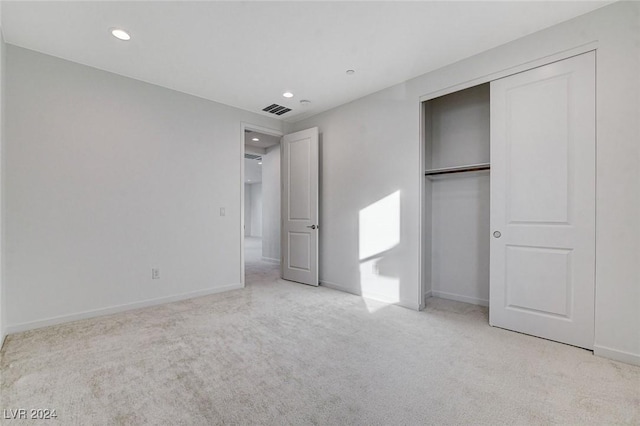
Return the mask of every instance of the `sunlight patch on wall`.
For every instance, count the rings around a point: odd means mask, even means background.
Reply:
[[[396,277],[381,275],[376,264],[380,259],[376,258],[360,263],[360,283],[362,296],[380,302],[384,302],[390,304],[399,302],[399,289],[400,279]],[[379,303],[371,304],[366,303],[370,313],[384,306]]]
[[[396,246],[400,241],[400,191],[396,191],[388,196],[370,205],[359,212],[359,259],[363,260],[382,253]]]
[[[390,268],[387,260],[391,250],[400,243],[400,191],[396,191],[361,210],[359,214],[359,233],[360,285],[361,293],[363,297],[387,303],[399,303],[399,291],[400,281],[395,268]],[[370,303],[365,300],[370,313],[386,305],[376,302]]]

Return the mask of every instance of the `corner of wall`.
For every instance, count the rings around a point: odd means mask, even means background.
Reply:
[[[283,134],[288,134],[294,132],[296,127],[296,123],[289,122],[283,121],[282,124],[282,130]]]
[[[3,165],[4,161],[4,144],[5,124],[4,126],[5,100],[4,88],[5,86],[5,44],[1,24],[1,1],[0,4],[0,351],[2,348],[6,335],[6,322],[4,286],[4,228],[4,179],[3,177],[5,169]]]

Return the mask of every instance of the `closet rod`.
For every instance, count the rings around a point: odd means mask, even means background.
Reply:
[[[434,169],[427,170],[425,173],[425,176],[430,176],[446,174],[458,173],[478,171],[486,170],[490,170],[490,163],[482,163],[478,164],[463,166]]]

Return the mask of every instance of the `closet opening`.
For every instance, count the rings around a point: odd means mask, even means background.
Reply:
[[[489,306],[490,199],[490,83],[485,83],[423,102],[423,168],[424,172],[423,181],[422,267],[424,304],[432,297],[454,300],[484,306]]]

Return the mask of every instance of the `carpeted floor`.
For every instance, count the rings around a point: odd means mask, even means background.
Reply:
[[[410,425],[427,424],[640,424],[640,368],[592,356],[588,351],[487,326],[487,309],[433,298],[425,313],[386,305],[325,288],[314,288],[278,280],[278,266],[253,260],[247,263],[246,289],[52,327],[9,336],[1,358],[0,411],[21,408],[56,409],[58,424],[98,425],[127,424],[205,425],[224,424]]]

